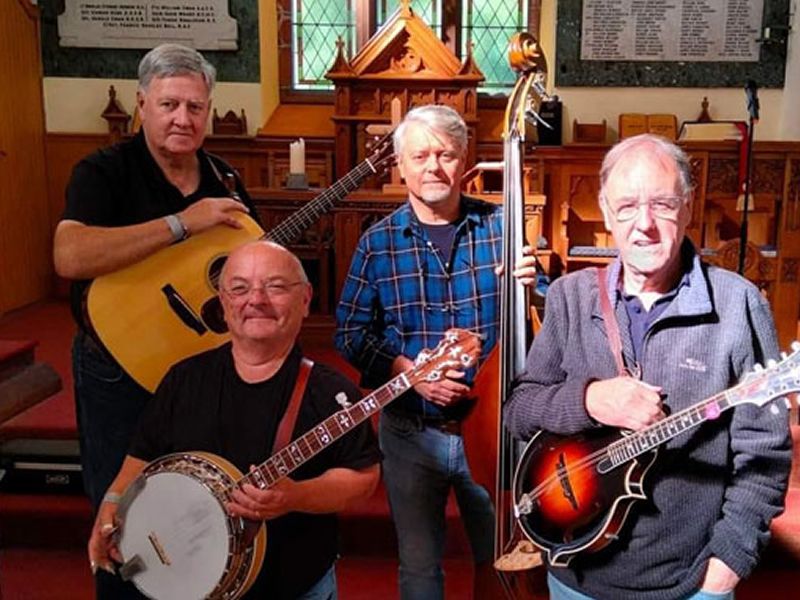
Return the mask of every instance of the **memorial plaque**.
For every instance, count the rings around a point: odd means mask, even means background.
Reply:
[[[757,40],[761,36],[764,0],[583,0],[582,30],[580,59],[586,61],[672,61],[695,62],[758,62],[760,46]]]
[[[77,0],[67,3],[64,12],[58,18],[60,46],[72,47],[149,49],[163,42],[179,43],[201,50],[237,50],[238,28],[237,21],[230,16],[228,0],[158,0],[146,1],[126,0]]]

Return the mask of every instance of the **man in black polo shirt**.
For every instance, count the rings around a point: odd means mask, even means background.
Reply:
[[[76,165],[66,191],[66,209],[54,235],[54,258],[57,274],[72,280],[72,310],[79,328],[72,348],[76,406],[85,487],[95,510],[121,464],[140,413],[150,396],[93,341],[82,313],[82,297],[91,279],[130,265],[186,237],[220,224],[239,227],[233,216],[236,211],[248,211],[256,218],[256,211],[238,179],[237,188],[246,205],[230,198],[223,179],[234,172],[227,164],[201,150],[211,104],[210,95],[215,79],[215,69],[197,51],[175,44],[164,44],[150,51],[140,62],[137,103],[142,125],[141,132],[132,139],[90,155]]]

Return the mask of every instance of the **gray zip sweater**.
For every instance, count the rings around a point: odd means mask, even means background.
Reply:
[[[618,539],[599,553],[578,555],[567,568],[553,568],[551,572],[565,584],[594,598],[653,600],[682,598],[699,588],[709,557],[717,556],[743,578],[750,573],[769,537],[769,521],[782,511],[791,458],[787,410],[781,401],[767,407],[745,404],[726,411],[720,417],[681,434],[660,448],[658,460],[647,475],[645,489],[649,499],[636,503]],[[684,264],[690,265],[688,281],[645,336],[640,364],[643,381],[662,387],[665,404],[672,414],[734,385],[756,364],[778,356],[777,339],[769,306],[756,287],[733,272],[702,264],[688,241],[683,246]],[[539,428],[567,436],[596,426],[585,411],[584,392],[590,381],[613,378],[617,372],[605,331],[594,269],[586,269],[557,279],[548,290],[544,324],[530,349],[525,370],[504,410],[505,424],[515,436],[528,440]],[[627,314],[616,289],[621,267],[619,260],[608,268],[608,288],[619,326],[626,366],[634,364]]]

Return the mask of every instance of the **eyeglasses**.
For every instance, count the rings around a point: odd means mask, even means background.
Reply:
[[[267,281],[257,285],[251,285],[249,282],[237,282],[228,287],[223,288],[226,293],[235,298],[244,298],[254,291],[260,291],[270,298],[276,298],[288,295],[293,287],[306,284],[305,281],[288,282],[276,281]]]
[[[676,196],[666,196],[662,197],[650,198],[643,202],[639,202],[633,199],[624,199],[618,202],[613,207],[607,200],[606,202],[615,218],[619,222],[625,222],[635,219],[640,213],[641,207],[646,205],[654,217],[661,219],[675,221],[677,217],[684,199]]]

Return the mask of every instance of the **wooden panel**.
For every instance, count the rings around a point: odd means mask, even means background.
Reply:
[[[778,247],[776,259],[759,262],[775,270],[775,275],[760,273],[757,281],[771,301],[783,347],[797,335],[800,290],[800,144],[787,142],[758,142],[755,151],[754,193],[756,206],[751,227],[756,238]],[[532,148],[525,163],[535,174],[535,188],[547,197],[542,213],[536,215],[552,252],[550,266],[553,274],[598,263],[607,263],[609,258],[569,257],[570,246],[608,243],[597,207],[598,172],[607,144]],[[691,157],[696,194],[688,235],[698,247],[714,249],[737,235],[740,215],[735,206],[738,151],[736,144],[723,142],[694,142],[683,145]],[[238,168],[267,222],[284,217],[320,191],[289,191],[282,189],[292,136],[256,137],[209,136],[204,146]],[[324,304],[336,301],[358,238],[370,224],[396,207],[405,198],[381,193],[369,180],[335,209],[332,221],[332,241],[295,249],[307,258],[313,255],[325,275],[329,267],[324,262],[331,259],[332,282],[323,281],[319,309],[322,314],[332,309]],[[63,209],[63,190],[74,162],[106,142],[107,136],[52,134],[47,136],[47,156],[50,169],[48,186],[54,223]],[[311,183],[321,188],[335,180],[336,156],[342,140],[321,137],[307,139],[307,163],[310,167]],[[501,142],[481,141],[477,152],[485,161],[502,157]]]
[[[108,144],[109,136],[101,134],[60,134],[48,133],[45,138],[45,150],[47,169],[47,193],[49,212],[50,217],[48,223],[49,230],[52,234],[63,213],[65,206],[65,190],[74,166],[81,159],[99,148]],[[61,298],[69,297],[69,281],[59,277],[52,270],[53,291],[55,296]]]
[[[47,133],[45,145],[48,172],[47,187],[51,218],[50,224],[53,230],[61,218],[65,205],[65,189],[75,164],[88,155],[109,143],[109,136],[102,134],[77,134]]]
[[[3,274],[3,284],[0,288],[0,313],[45,298],[49,293],[52,284],[50,213],[47,196],[44,145],[44,117],[42,93],[42,70],[39,50],[38,11],[26,0],[8,0],[0,4],[0,70],[6,83],[0,91],[0,213],[0,268]]]

